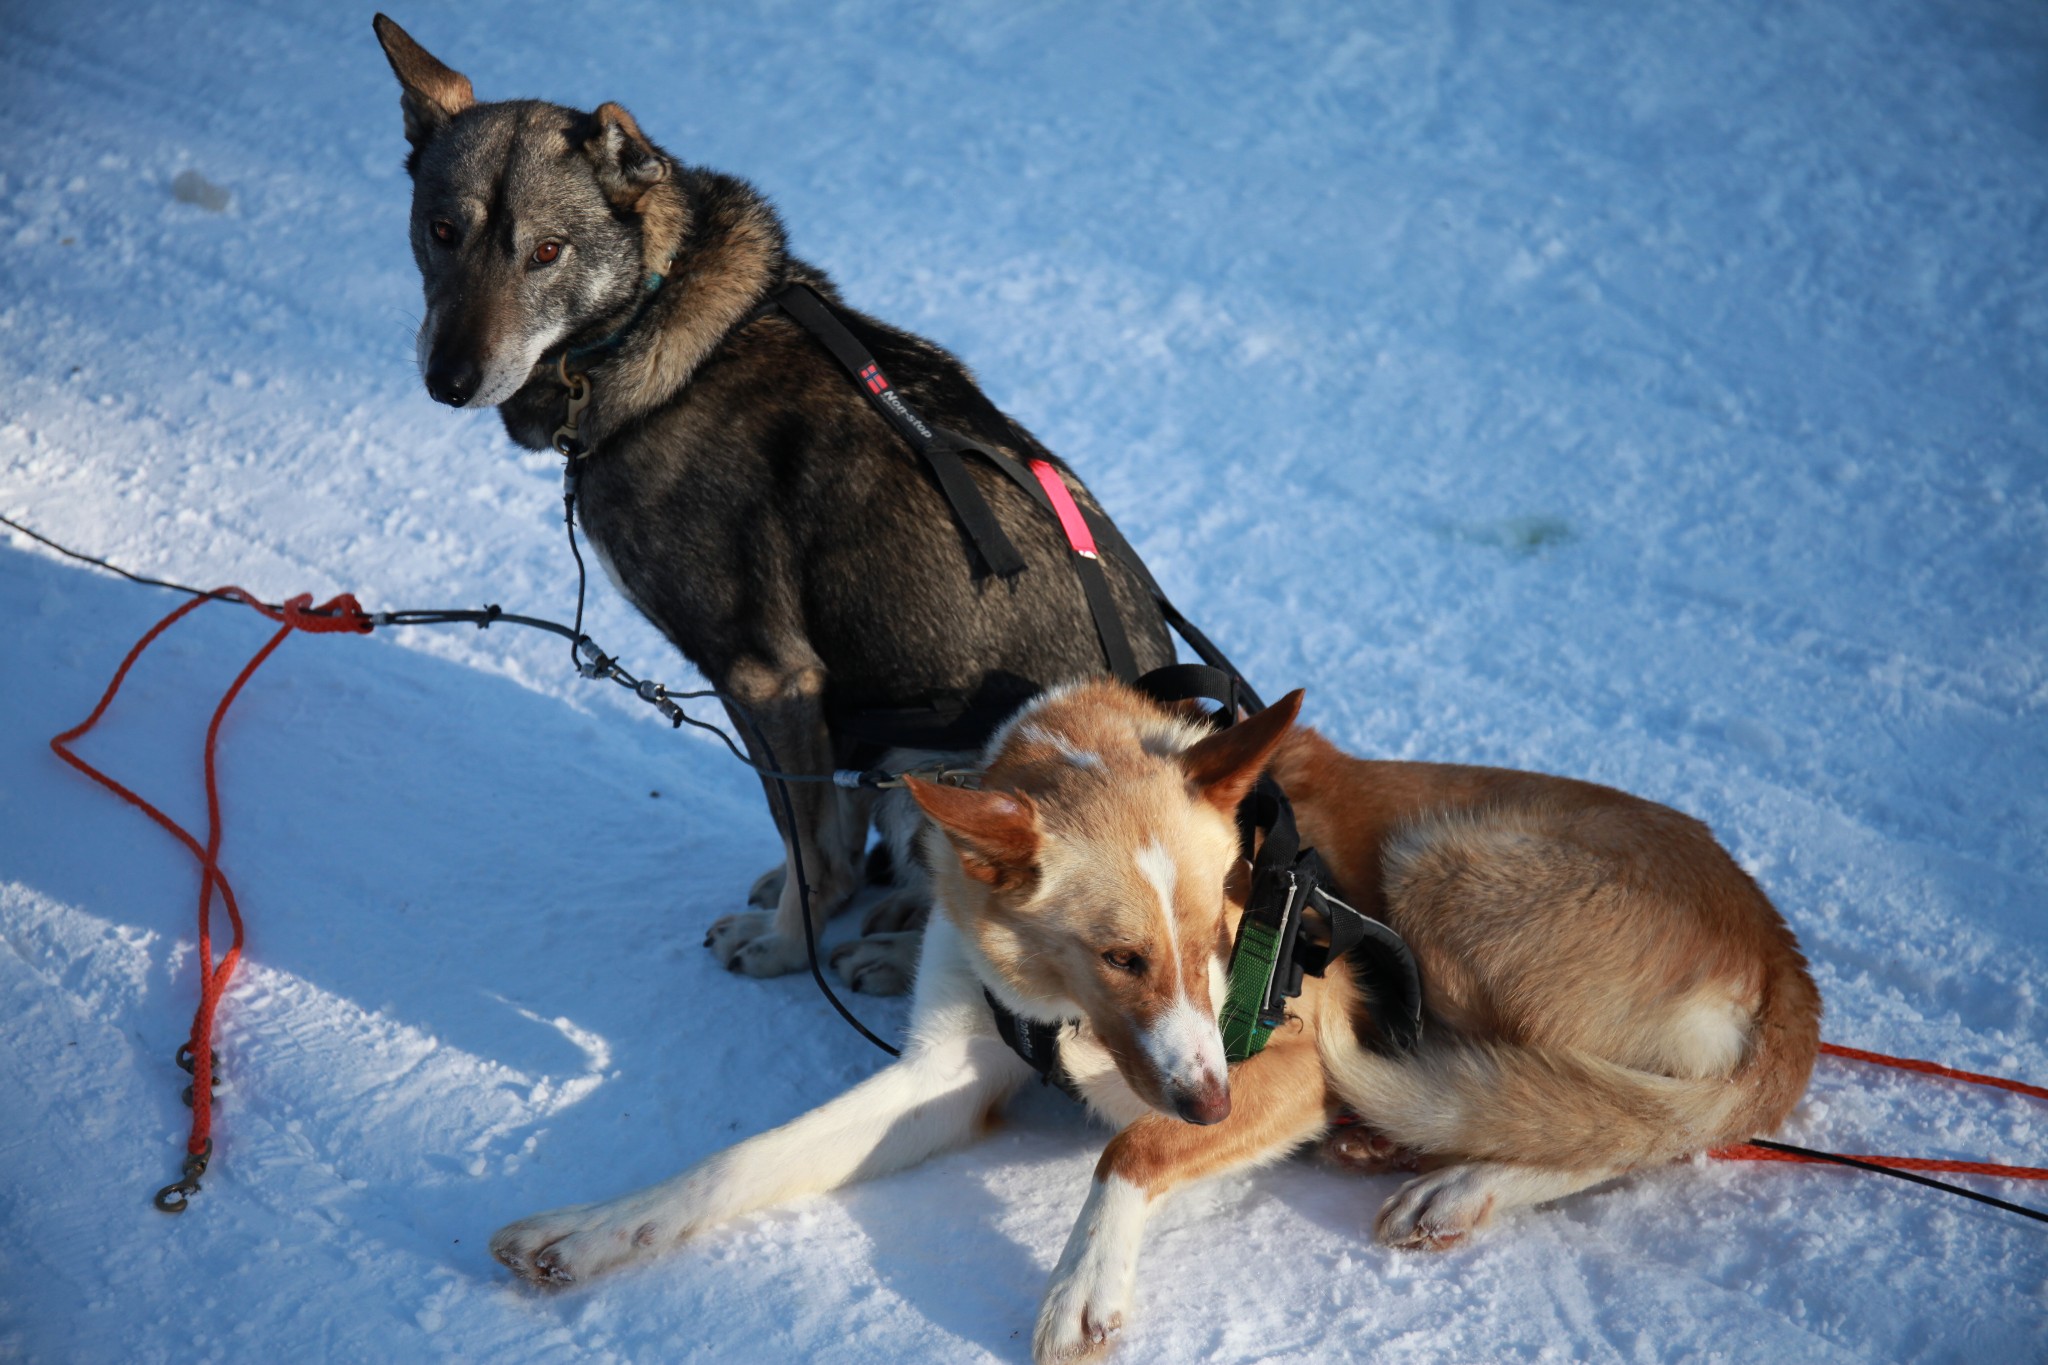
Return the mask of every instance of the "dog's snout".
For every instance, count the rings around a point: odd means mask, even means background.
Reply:
[[[431,397],[438,401],[453,407],[463,407],[476,395],[482,376],[482,370],[472,359],[450,360],[437,358],[428,368],[424,377],[426,387]]]
[[[1211,1125],[1226,1119],[1231,1111],[1231,1098],[1227,1080],[1218,1079],[1207,1081],[1198,1087],[1174,1096],[1177,1115],[1186,1122],[1199,1125]]]

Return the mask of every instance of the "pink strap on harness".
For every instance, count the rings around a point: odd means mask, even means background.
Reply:
[[[1028,466],[1050,499],[1073,553],[1093,559],[1098,557],[1096,544],[1079,508],[1057,470],[1048,461],[1033,459]]]

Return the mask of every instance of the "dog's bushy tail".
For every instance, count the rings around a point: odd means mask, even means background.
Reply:
[[[1766,992],[1744,1058],[1727,1077],[1676,1078],[1625,1067],[1585,1052],[1438,1036],[1405,1055],[1368,1052],[1357,1043],[1347,1020],[1327,1022],[1322,1054],[1335,1092],[1376,1131],[1416,1153],[1574,1169],[1621,1169],[1659,1163],[1769,1132],[1783,1119],[1804,1089],[1818,1042],[1818,999],[1796,958]]]
[[[1679,1080],[1624,1068],[1586,1054],[1491,1043],[1436,1042],[1399,1057],[1367,1052],[1353,1044],[1325,1062],[1338,1095],[1377,1132],[1418,1153],[1571,1169],[1618,1169],[1663,1161],[1713,1144],[1745,1097],[1733,1079]]]

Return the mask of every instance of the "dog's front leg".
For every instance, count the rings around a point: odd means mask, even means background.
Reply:
[[[778,1128],[728,1148],[665,1182],[613,1200],[555,1210],[512,1223],[493,1235],[492,1255],[523,1278],[549,1286],[566,1285],[666,1249],[697,1232],[747,1212],[903,1169],[979,1136],[989,1115],[1031,1073],[991,1032],[915,1043],[903,1057],[837,1099]]]
[[[726,968],[760,978],[785,974],[807,967],[804,887],[808,887],[812,935],[821,931],[824,918],[841,907],[859,886],[859,866],[867,831],[866,799],[822,782],[789,782],[786,807],[781,783],[764,776],[764,791],[784,843],[786,869],[773,910],[746,910],[717,920],[704,940]],[[752,758],[760,767],[794,774],[825,775],[832,771],[831,743],[822,708],[823,670],[814,663],[774,669],[761,665],[735,667],[729,682],[745,710],[732,712]],[[795,874],[800,859],[804,878]]]
[[[1034,1332],[1033,1357],[1040,1365],[1096,1359],[1110,1350],[1129,1309],[1142,1233],[1152,1202],[1179,1186],[1224,1171],[1270,1160],[1319,1135],[1327,1125],[1324,1081],[1319,1056],[1311,1039],[1280,1040],[1231,1072],[1232,1107],[1228,1118],[1204,1127],[1154,1113],[1138,1120],[1114,1137],[1099,1160],[1091,1190],[1052,1277]]]

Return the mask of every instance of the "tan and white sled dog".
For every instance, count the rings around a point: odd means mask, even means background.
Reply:
[[[1130,1308],[1140,1238],[1152,1202],[1191,1180],[1277,1158],[1327,1133],[1340,1107],[1360,1114],[1376,1136],[1352,1154],[1420,1153],[1436,1168],[1404,1185],[1380,1211],[1375,1232],[1390,1246],[1445,1247],[1509,1208],[1557,1198],[1625,1171],[1773,1129],[1801,1094],[1816,1049],[1819,1003],[1789,929],[1701,824],[1664,807],[1584,782],[1497,770],[1352,760],[1292,722],[1301,694],[1219,733],[1107,681],[1059,688],[1027,706],[992,742],[980,791],[916,783],[940,908],[924,943],[909,1038],[899,1060],[829,1104],[638,1194],[526,1218],[494,1236],[493,1253],[525,1278],[564,1284],[653,1253],[746,1211],[900,1169],[975,1138],[1032,1070],[1000,1038],[984,990],[1025,1020],[1066,1021],[1059,1060],[1090,1107],[1116,1126],[1039,1312],[1033,1351],[1040,1362],[1086,1359],[1107,1350]],[[1292,797],[1304,840],[1319,847],[1345,894],[1404,934],[1421,966],[1427,1012],[1421,1044],[1406,1053],[1377,1052],[1370,1004],[1341,961],[1308,985],[1264,1051],[1227,1071],[1217,1019],[1244,883],[1233,811],[1269,762]]]

